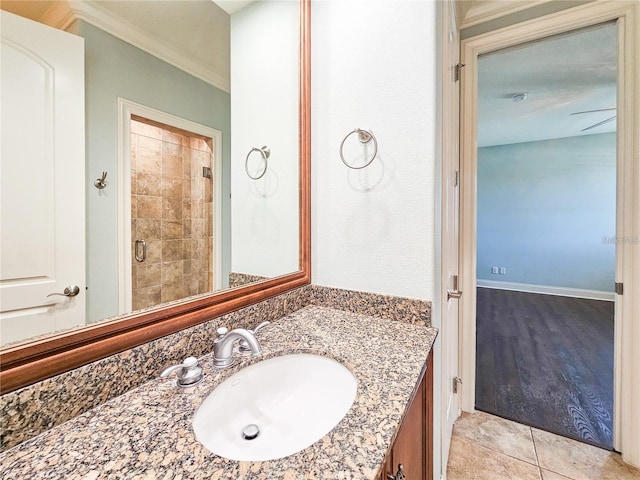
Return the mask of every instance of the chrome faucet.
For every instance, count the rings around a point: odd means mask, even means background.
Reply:
[[[245,354],[243,353],[247,353],[251,352],[251,350],[247,342],[243,339],[241,339],[239,345],[239,352]],[[268,321],[264,321],[251,330],[249,330],[255,337],[259,330],[270,324],[270,322]]]
[[[218,336],[214,342],[214,366],[218,368],[226,368],[234,363],[233,352],[233,347],[235,340],[241,339],[246,341],[253,355],[260,355],[262,352],[259,344],[253,333],[248,330],[240,328],[229,331],[224,327],[219,327],[217,331]]]

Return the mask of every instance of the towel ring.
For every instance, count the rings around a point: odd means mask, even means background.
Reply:
[[[376,157],[378,150],[378,146],[376,138],[371,131],[367,131],[362,129],[356,128],[344,137],[340,145],[340,149],[339,151],[341,160],[346,166],[352,169],[362,169],[366,167],[371,164]],[[365,144],[373,140],[374,144],[374,150],[373,155],[370,160],[361,166],[354,166],[348,163],[345,159],[343,153],[343,147],[346,140],[354,133],[357,133],[359,141],[364,144]]]
[[[245,170],[247,174],[251,179],[256,180],[262,178],[265,174],[267,170],[268,164],[268,159],[270,155],[270,149],[266,146],[261,147],[263,148],[254,147],[250,150],[246,157],[245,162]],[[248,161],[250,156],[254,151],[260,152],[261,155],[264,162],[264,167],[261,173],[256,176],[252,176],[249,171],[248,165]]]

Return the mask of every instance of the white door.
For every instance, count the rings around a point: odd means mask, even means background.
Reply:
[[[1,12],[1,113],[0,136],[2,144],[0,162],[0,345],[83,324],[85,317],[84,83],[84,39],[6,12]]]
[[[443,130],[442,135],[442,176],[443,180],[442,193],[442,290],[441,307],[442,317],[440,329],[440,336],[442,344],[441,431],[442,475],[446,478],[446,469],[453,426],[460,413],[458,390],[461,386],[458,381],[459,373],[458,357],[459,353],[458,325],[459,319],[459,299],[460,295],[458,279],[459,231],[459,127],[458,123],[459,101],[459,91],[456,68],[460,57],[458,36],[453,2],[443,2],[442,7],[447,28],[443,30],[443,60],[444,64],[442,83],[443,94],[442,117]]]

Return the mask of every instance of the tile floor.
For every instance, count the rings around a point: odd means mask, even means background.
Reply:
[[[640,470],[624,464],[618,454],[481,412],[471,414],[465,413],[455,422],[448,463],[447,480],[624,480],[631,479],[640,480]]]

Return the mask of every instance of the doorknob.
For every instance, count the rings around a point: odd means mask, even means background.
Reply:
[[[76,285],[71,285],[69,286],[68,286],[64,289],[63,293],[52,293],[46,296],[49,297],[54,296],[56,295],[70,297],[74,297],[78,295],[80,291],[80,288]]]

